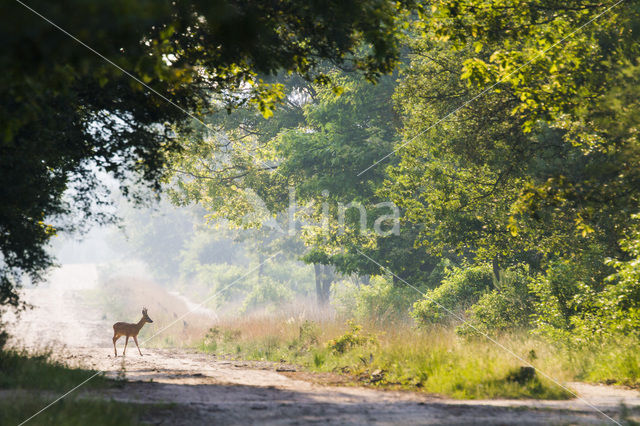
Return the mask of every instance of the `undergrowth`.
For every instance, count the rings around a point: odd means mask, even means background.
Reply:
[[[527,368],[526,364],[489,342],[462,338],[451,328],[434,328],[427,330],[417,330],[404,325],[382,329],[373,325],[365,326],[351,322],[344,324],[336,322],[319,323],[289,319],[284,321],[273,318],[261,318],[236,321],[213,328],[199,346],[200,350],[238,358],[293,363],[311,371],[340,373],[352,378],[352,382],[376,387],[414,389],[462,399],[501,398],[565,399],[572,397],[569,392]],[[551,350],[530,339],[511,337],[508,344],[534,363],[542,364],[547,373],[562,380],[572,377],[573,373],[561,370]]]

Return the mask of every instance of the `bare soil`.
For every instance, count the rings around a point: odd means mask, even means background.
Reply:
[[[55,355],[69,364],[101,370],[109,376],[127,378],[121,387],[96,391],[77,390],[76,397],[96,397],[136,403],[171,403],[151,412],[144,420],[152,424],[170,425],[225,424],[296,424],[319,423],[344,424],[601,424],[612,423],[601,411],[621,422],[622,410],[628,420],[640,421],[640,394],[636,391],[619,387],[572,383],[568,385],[596,409],[580,400],[556,401],[511,400],[461,401],[418,392],[380,390],[347,385],[345,379],[338,375],[303,372],[292,366],[263,362],[253,362],[225,359],[187,349],[159,349],[142,346],[143,357],[139,355],[134,343],[130,340],[126,356],[122,356],[123,339],[119,343],[117,358],[113,353],[111,323],[104,318],[102,313],[88,305],[80,293],[96,284],[97,277],[92,265],[65,266],[53,274],[47,285],[25,290],[24,296],[35,308],[23,314],[13,327],[13,344],[35,350],[46,347],[53,350]]]

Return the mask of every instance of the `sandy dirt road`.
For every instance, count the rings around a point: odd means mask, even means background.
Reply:
[[[142,347],[144,356],[140,357],[132,341],[125,357],[114,357],[111,341],[111,325],[100,312],[88,306],[80,293],[96,283],[95,268],[86,265],[67,266],[53,274],[48,284],[34,289],[26,289],[24,297],[34,306],[12,328],[15,337],[12,343],[33,349],[48,347],[67,363],[101,370],[111,377],[124,371],[127,382],[120,388],[89,392],[81,389],[74,393],[78,397],[96,396],[137,403],[172,403],[171,408],[160,408],[151,412],[146,420],[153,424],[305,424],[309,423],[354,424],[613,424],[603,414],[579,400],[563,401],[520,401],[502,400],[480,401],[458,401],[422,393],[387,391],[348,386],[322,385],[321,381],[309,380],[309,373],[282,372],[283,366],[274,364],[221,359],[214,356],[183,349],[157,349]],[[622,403],[627,406],[634,420],[640,420],[640,396],[638,392],[617,387],[577,384],[570,384],[584,398],[611,417],[618,420]],[[118,349],[121,355],[122,341]]]

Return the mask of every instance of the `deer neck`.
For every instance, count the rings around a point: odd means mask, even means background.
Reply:
[[[144,326],[145,322],[146,322],[144,317],[142,317],[138,323],[137,322],[136,327],[138,331]]]

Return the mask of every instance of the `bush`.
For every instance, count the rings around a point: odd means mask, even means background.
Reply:
[[[570,321],[570,316],[574,313],[571,301],[573,297],[577,293],[583,278],[581,265],[575,264],[568,261],[559,261],[552,264],[545,274],[540,276],[531,283],[531,290],[536,296],[536,304],[535,323],[539,332],[548,336],[555,336],[569,329]]]
[[[450,311],[461,314],[478,301],[484,294],[492,289],[494,279],[492,267],[488,263],[465,268],[454,268],[442,282],[440,286],[427,292],[424,298],[415,303],[411,314],[419,325],[426,325],[449,322],[450,314],[441,307],[443,307]]]
[[[319,338],[320,330],[317,324],[306,319],[299,327],[299,332],[297,337],[296,337],[289,343],[288,348],[291,351],[295,351],[296,354],[301,354],[308,351],[319,343]]]
[[[268,277],[264,277],[260,282],[256,284],[244,300],[241,312],[246,312],[252,309],[267,307],[267,308],[293,300],[293,293],[289,287],[284,283],[276,281]]]
[[[567,260],[555,262],[544,277],[533,284],[532,289],[539,298],[536,315],[537,331],[555,344],[574,349],[586,349],[604,347],[608,345],[618,346],[618,341],[626,341],[630,336],[637,346],[640,328],[640,224],[636,224],[627,237],[620,242],[620,247],[628,253],[625,260],[609,259],[602,263],[602,254],[596,249],[591,249],[578,264]],[[637,381],[637,372],[629,370],[624,376]],[[634,214],[633,219],[640,218]]]
[[[604,265],[602,252],[596,246],[583,253],[579,261],[575,259],[559,259],[551,263],[544,274],[531,281],[530,286],[531,293],[535,296],[534,303],[534,323],[537,333],[556,343],[578,343],[582,340],[587,341],[592,339],[602,332],[602,325],[597,323],[603,318],[599,313],[598,301],[604,287],[605,277],[613,272],[611,268]]]
[[[419,298],[419,294],[406,285],[394,286],[390,277],[376,276],[371,279],[370,285],[363,285],[359,287],[346,281],[342,286],[333,286],[337,289],[334,295],[334,305],[341,316],[348,318],[355,318],[360,321],[369,321],[380,323],[402,319],[407,319],[409,310],[412,304]]]
[[[453,269],[457,267],[452,261],[446,258],[442,258],[436,265],[427,278],[425,285],[428,288],[432,289],[437,287],[441,285],[443,280],[448,276]]]
[[[595,315],[590,316],[595,320],[586,326],[587,330],[600,329],[609,336],[618,335],[630,335],[638,337],[640,330],[640,225],[638,221],[640,215],[631,216],[635,221],[634,227],[629,236],[620,242],[622,248],[628,255],[630,259],[622,261],[613,259],[607,259],[607,265],[614,268],[616,272],[607,278],[608,284],[598,296],[594,304]]]
[[[515,331],[530,328],[533,309],[533,300],[528,288],[529,278],[529,268],[525,265],[518,265],[500,273],[500,278],[496,284],[496,288],[482,295],[478,301],[466,312],[467,322],[456,329],[457,333],[461,335],[473,335],[479,332],[490,334]]]
[[[299,326],[299,332],[298,341],[303,345],[311,346],[318,343],[319,328],[317,324],[307,320],[305,320],[303,324]]]
[[[335,353],[338,354],[342,354],[358,346],[364,346],[377,343],[377,340],[373,336],[361,334],[362,327],[349,320],[348,324],[351,329],[343,335],[335,339],[328,342],[327,347]]]

